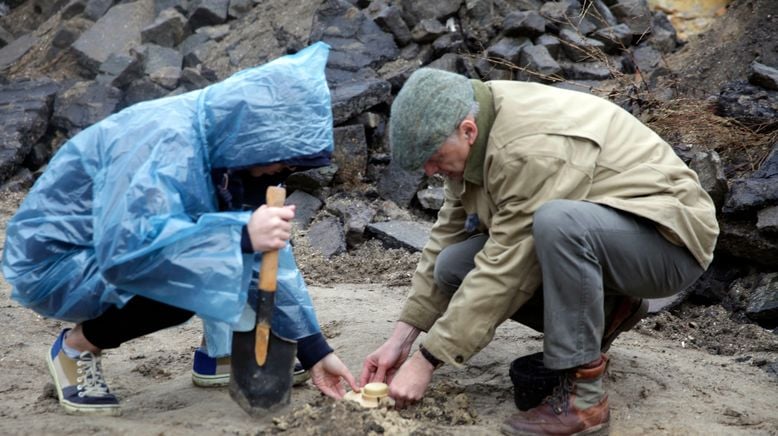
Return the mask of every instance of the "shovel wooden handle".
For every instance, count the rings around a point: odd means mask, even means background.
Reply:
[[[263,253],[258,286],[260,293],[275,293],[277,286],[278,258],[278,250],[274,250]],[[270,316],[262,316],[261,312],[272,314],[272,308],[268,311],[263,311],[257,310],[257,320],[255,344],[255,355],[256,361],[259,366],[264,366],[267,358],[271,321]],[[266,190],[266,205],[273,207],[283,207],[286,196],[285,188],[272,186]]]

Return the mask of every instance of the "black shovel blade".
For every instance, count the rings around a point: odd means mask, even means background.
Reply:
[[[255,356],[256,329],[246,332],[233,332],[231,363],[231,375],[229,388],[230,396],[250,415],[256,417],[262,417],[281,408],[290,403],[293,380],[293,371],[296,353],[296,342],[277,337],[271,330],[268,346],[267,362],[261,367],[257,364]]]

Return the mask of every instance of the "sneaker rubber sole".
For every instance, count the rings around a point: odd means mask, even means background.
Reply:
[[[192,380],[193,384],[199,387],[207,388],[228,386],[230,382],[230,374],[224,374],[211,376],[203,375],[192,371]],[[310,372],[306,370],[299,370],[295,369],[293,376],[293,386],[300,386],[310,379]]]
[[[119,405],[85,405],[73,403],[63,398],[63,388],[60,384],[56,376],[56,371],[51,357],[51,353],[47,351],[46,356],[47,366],[52,377],[60,404],[68,414],[77,415],[121,416],[121,409]]]

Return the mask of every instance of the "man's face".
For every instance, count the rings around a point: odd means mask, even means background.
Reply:
[[[440,174],[452,180],[462,180],[467,159],[473,142],[477,133],[477,129],[471,118],[467,118],[460,126],[437,150],[423,165],[424,170],[426,175]]]

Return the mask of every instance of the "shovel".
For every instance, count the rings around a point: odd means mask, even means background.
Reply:
[[[290,403],[294,364],[296,352],[296,342],[279,337],[270,328],[277,282],[278,260],[278,251],[264,252],[259,278],[259,296],[256,309],[256,328],[247,332],[233,332],[231,363],[231,375],[229,388],[230,396],[251,416],[260,417],[277,410]],[[285,200],[285,188],[270,186],[266,192],[267,206],[282,207]]]

